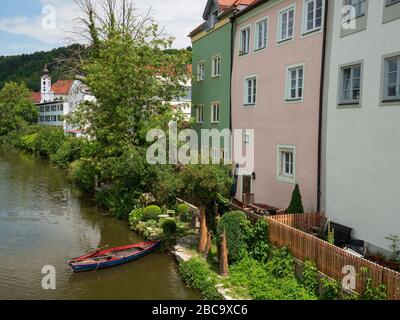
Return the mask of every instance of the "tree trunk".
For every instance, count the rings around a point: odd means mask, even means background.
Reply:
[[[220,266],[220,275],[224,277],[228,275],[228,266],[229,268],[228,261],[228,252],[226,234],[225,229],[224,232],[222,236],[221,237],[221,247]]]
[[[211,248],[212,240],[212,234],[213,233],[209,232],[207,238],[207,240],[204,254],[206,255],[204,256],[208,256],[210,252]]]
[[[206,222],[206,213],[204,208],[201,209],[200,220],[200,236],[198,249],[199,253],[205,254],[204,253],[206,248],[207,242],[207,231],[208,233]]]

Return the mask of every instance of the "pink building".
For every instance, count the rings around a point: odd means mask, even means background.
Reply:
[[[280,208],[288,208],[295,183],[299,184],[303,199],[303,203],[305,211],[316,211],[318,207],[318,173],[320,96],[324,30],[325,0],[260,0],[236,16],[232,84],[232,129],[254,129],[254,138],[249,132],[244,131],[244,143],[254,143],[255,153],[254,172],[247,172],[239,178],[236,198],[242,200],[254,197],[254,203],[261,203]]]

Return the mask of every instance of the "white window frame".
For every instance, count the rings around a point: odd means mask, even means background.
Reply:
[[[290,103],[297,103],[302,102],[304,101],[305,89],[305,63],[300,63],[298,64],[290,65],[286,67],[286,79],[285,98],[285,102]],[[299,88],[299,82],[298,71],[296,73],[296,97],[294,98],[291,97],[291,89],[292,91],[291,84],[291,71],[294,70],[299,70],[300,69],[304,70],[303,71],[302,88],[302,96],[300,97],[298,96]]]
[[[321,31],[323,29],[325,16],[324,18],[325,12],[325,0],[321,0],[322,4],[321,11],[321,24],[318,28],[316,25],[317,18],[315,9],[316,7],[317,0],[304,0],[303,5],[303,23],[302,21],[303,28],[302,26],[303,31],[303,35],[307,35],[313,33],[317,31]],[[313,1],[314,9],[313,24],[313,28],[309,29],[308,28],[308,10],[307,12],[308,7],[308,3],[309,3]]]
[[[386,103],[384,102],[400,101],[400,55],[396,55],[392,56],[389,56],[384,58],[384,64],[383,73],[384,71],[383,80],[384,78],[383,85],[383,102]],[[388,65],[390,60],[397,60],[397,66],[396,85],[397,95],[395,96],[390,96],[388,95],[389,79],[389,72]]]
[[[212,102],[211,105],[211,123],[216,124],[218,124],[220,121],[220,102]],[[215,113],[214,113],[216,106],[218,109],[218,119],[215,119]]]
[[[251,30],[251,26],[249,25],[246,26],[240,29],[240,37],[239,52],[239,56],[241,56],[248,55],[250,52],[250,48]],[[244,48],[243,46],[244,42],[243,41],[243,31],[247,31],[247,37],[246,46],[248,47]],[[246,52],[245,48],[246,49],[248,50]]]
[[[244,84],[243,89],[244,87],[243,98],[243,105],[246,107],[255,107],[257,102],[257,92],[258,80],[258,76],[256,75],[249,75],[244,78]],[[252,85],[251,87],[252,91],[251,96],[252,96],[251,100],[253,100],[249,103],[248,97],[249,99],[248,90],[249,90],[248,83],[249,79],[250,80],[252,81]],[[254,86],[254,79],[255,81],[255,89]]]
[[[367,4],[368,0],[354,0],[358,2],[356,3],[352,3],[353,0],[344,0],[344,5],[349,5],[354,7],[356,12],[355,18],[357,19],[357,18],[365,16],[367,11]],[[363,2],[364,4],[364,12],[361,12],[362,4]]]
[[[205,60],[204,60],[197,62],[197,81],[200,82],[204,81],[205,79]],[[203,67],[201,71],[201,66]]]
[[[196,123],[201,124],[204,122],[204,105],[201,104],[196,106]],[[201,109],[201,114],[200,112]]]
[[[244,131],[243,129],[243,143],[246,144],[251,144],[252,142],[252,135],[248,132],[249,131],[245,129]]]
[[[219,54],[212,57],[212,78],[215,78],[220,77],[221,73],[221,63],[222,57],[221,59],[221,54]],[[216,62],[217,64],[217,69],[216,66]]]
[[[339,85],[338,89],[340,90],[339,93],[339,106],[354,105],[361,105],[362,96],[363,92],[363,63],[361,62],[356,62],[354,63],[340,66],[339,79]],[[353,76],[354,70],[357,67],[361,68],[360,69],[359,86],[359,99],[355,99],[351,98],[350,100],[345,100],[344,83],[345,79],[344,78],[344,71],[347,69],[351,69],[350,85],[351,97],[353,96],[353,91],[355,90],[353,86],[353,82],[356,78]]]
[[[282,182],[289,183],[293,184],[296,183],[296,146],[292,145],[278,145],[277,148],[277,180]],[[290,175],[284,173],[284,167],[285,165],[283,157],[283,153],[292,153],[292,174]]]
[[[293,4],[288,6],[278,11],[278,17],[277,21],[278,25],[277,30],[277,42],[278,44],[288,42],[293,40],[294,38],[296,22],[296,5],[295,3]],[[287,13],[292,10],[293,10],[293,31],[291,36],[288,36],[284,38],[282,38],[282,16],[286,13]],[[289,26],[289,22],[287,19],[287,27]]]
[[[255,22],[255,26],[254,31],[255,29],[254,36],[254,51],[259,51],[264,49],[268,47],[269,35],[269,16],[267,16]],[[265,42],[263,46],[259,46],[259,38],[260,32],[259,27],[261,23],[262,23],[265,22]]]

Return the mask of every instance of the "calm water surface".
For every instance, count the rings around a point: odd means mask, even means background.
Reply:
[[[142,241],[140,237],[130,231],[126,223],[110,218],[97,208],[90,199],[86,199],[65,177],[65,172],[52,167],[48,162],[25,155],[7,152],[0,149],[0,299],[202,299],[198,294],[184,285],[177,272],[175,263],[169,255],[161,253],[155,253],[129,264],[113,268],[82,274],[73,274],[66,263],[69,258],[79,256],[100,247],[125,245]],[[41,270],[44,265],[53,265],[56,269],[56,290],[43,290],[41,285],[42,277]]]

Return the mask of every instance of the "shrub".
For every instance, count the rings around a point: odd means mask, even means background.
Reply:
[[[145,221],[152,220],[158,220],[158,216],[162,214],[162,211],[160,207],[154,205],[146,207],[143,211],[142,220],[142,221],[147,222]]]
[[[75,183],[85,191],[90,192],[94,191],[96,182],[96,174],[97,172],[95,167],[92,162],[86,159],[81,159],[72,163],[70,167],[70,174],[73,182]]]
[[[247,254],[247,247],[246,238],[250,222],[246,218],[245,214],[240,211],[235,211],[224,214],[218,224],[217,231],[217,239],[219,246],[220,244],[221,237],[225,229],[226,234],[228,249],[228,254],[229,262],[232,263],[241,259]]]
[[[287,248],[282,248],[274,251],[273,256],[267,264],[267,269],[275,276],[280,278],[291,277],[295,277],[295,270],[294,259],[290,252]]]
[[[259,219],[254,226],[250,226],[249,231],[247,236],[247,240],[248,248],[250,256],[256,260],[264,263],[267,262],[270,249],[268,243],[268,229],[269,227],[267,221],[264,219]]]
[[[318,298],[313,294],[309,293],[297,280],[295,277],[287,278],[282,278],[274,276],[266,267],[265,264],[250,258],[246,258],[230,267],[229,283],[239,288],[247,288],[250,293],[251,297],[257,300],[315,300]]]
[[[300,213],[304,213],[304,210],[302,202],[302,197],[300,191],[299,185],[297,183],[292,194],[292,197],[291,202],[288,209],[287,208],[287,213],[291,214]]]
[[[134,210],[130,213],[128,218],[130,226],[133,227],[134,227],[141,221],[143,212],[143,209],[139,208]]]
[[[62,143],[60,147],[55,154],[51,155],[51,159],[58,167],[63,168],[67,168],[71,162],[79,159],[81,155],[81,151],[83,146],[83,139],[70,137]]]
[[[376,287],[373,286],[373,282],[372,278],[368,275],[369,273],[369,269],[367,268],[361,268],[361,276],[363,277],[364,281],[364,290],[362,294],[361,295],[361,299],[364,300],[386,300],[387,298],[387,289],[386,285],[382,284]]]
[[[337,281],[331,280],[327,278],[322,278],[321,281],[322,286],[323,290],[322,297],[323,300],[336,300],[340,296],[341,290],[341,286],[339,282]]]
[[[36,149],[36,142],[38,138],[39,133],[33,133],[33,134],[25,136],[23,136],[20,140],[20,145],[23,150],[34,153]]]
[[[170,219],[166,219],[162,225],[162,228],[165,234],[170,235],[175,234],[177,230],[177,226],[174,220]]]
[[[303,275],[303,284],[306,289],[311,293],[314,294],[318,294],[319,285],[318,276],[318,271],[316,266],[315,263],[309,260],[306,260],[304,264]]]
[[[96,202],[101,206],[109,211],[112,216],[118,219],[128,219],[132,207],[137,207],[139,194],[134,191],[116,186],[110,188],[106,188],[102,191],[96,192]]]
[[[179,204],[177,208],[177,212],[181,221],[186,222],[190,222],[191,219],[190,210],[189,206],[185,204]]]
[[[186,284],[195,289],[199,290],[206,300],[221,300],[222,296],[218,292],[216,288],[216,275],[210,269],[206,262],[197,258],[193,258],[186,262],[180,262],[179,266],[179,270],[183,280]]]

